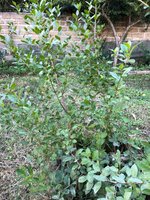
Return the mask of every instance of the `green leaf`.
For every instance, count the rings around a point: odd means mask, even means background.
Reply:
[[[110,175],[111,173],[110,167],[108,166],[102,169],[102,175],[106,177]]]
[[[58,28],[59,33],[61,30],[62,32],[62,27],[60,25]]]
[[[128,49],[129,51],[132,45],[131,41],[127,41],[129,42],[125,42],[124,44]]]
[[[113,50],[114,54],[117,54],[119,51],[119,47],[117,47]]]
[[[83,183],[87,181],[87,177],[86,176],[83,176],[79,177],[78,181],[79,183]]]
[[[55,35],[55,38],[60,41],[62,39],[57,35]]]
[[[13,95],[7,95],[8,99],[13,103],[16,103],[17,102],[17,98]]]
[[[116,166],[113,166],[109,167],[109,170],[116,173],[118,172],[118,168],[114,167]]]
[[[129,59],[129,61],[127,61],[131,64],[134,64],[135,63],[135,59]]]
[[[110,72],[110,75],[115,79],[118,81],[119,81],[121,77],[114,72]]]
[[[124,195],[124,200],[130,200],[132,198],[130,198],[132,194],[132,191],[130,189],[126,189]]]
[[[36,27],[32,29],[33,32],[37,34],[40,34],[42,31],[42,29],[40,29],[37,27]]]
[[[99,151],[98,150],[94,150],[92,154],[92,160],[96,161],[97,159],[98,161],[99,155]]]
[[[76,195],[76,191],[74,187],[71,187],[70,190],[72,196],[75,197]]]
[[[64,163],[72,160],[74,158],[70,156],[64,156],[62,159],[62,160]]]
[[[95,180],[103,182],[107,181],[107,177],[102,175],[94,175],[94,179],[97,179]]]
[[[82,165],[87,165],[91,164],[91,160],[87,158],[83,158],[81,162]]]
[[[91,182],[92,183],[94,179],[94,171],[91,171],[87,174],[87,178],[88,182]]]
[[[88,147],[85,152],[86,156],[89,158],[91,155],[91,151]]]
[[[145,173],[141,173],[139,177],[140,178],[143,180],[150,180],[150,172],[143,172]]]
[[[93,186],[93,182],[87,182],[86,186],[86,190],[85,193],[88,194],[91,190]]]
[[[129,75],[129,73],[132,69],[132,67],[129,67],[124,70],[126,71],[124,71],[122,76],[126,76],[128,73]]]
[[[98,182],[94,185],[93,190],[95,195],[100,189],[102,184],[101,182]]]
[[[136,165],[134,164],[131,168],[131,176],[133,177],[137,177],[138,173],[138,169]]]
[[[146,184],[142,184],[141,189],[142,193],[148,195],[150,195],[150,183],[144,183]]]
[[[100,168],[99,163],[94,163],[93,166],[94,171],[96,172],[100,172]]]
[[[120,196],[115,199],[117,200],[126,200],[122,197]]]
[[[122,52],[127,52],[128,50],[128,46],[125,44],[121,44],[121,48]]]
[[[112,180],[113,179],[119,183],[124,184],[125,182],[124,178],[125,180],[125,175],[123,174],[118,175],[120,176],[112,176]]]
[[[105,188],[107,193],[107,195],[106,193],[107,199],[110,199],[114,200],[115,198],[116,190],[115,186],[109,186]]]
[[[81,2],[76,4],[75,3],[75,7],[76,7],[79,12],[82,6]]]
[[[14,83],[13,82],[10,86],[10,89],[13,90],[16,88],[16,84]]]
[[[132,183],[139,184],[143,183],[143,181],[141,179],[132,177],[128,179],[128,183]]]

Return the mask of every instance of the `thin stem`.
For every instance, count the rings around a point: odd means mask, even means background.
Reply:
[[[51,79],[50,80],[51,86],[53,90],[53,92],[54,92],[59,103],[66,114],[70,115],[70,114],[67,110],[66,105],[65,107],[64,102],[60,102],[62,101],[60,100],[56,90],[55,89],[55,88]]]

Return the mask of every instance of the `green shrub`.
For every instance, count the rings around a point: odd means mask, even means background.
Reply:
[[[120,63],[113,69],[111,61],[102,60],[101,53],[99,49],[101,42],[95,33],[103,27],[99,27],[97,23],[100,16],[97,12],[97,5],[98,1],[94,1],[94,4],[89,4],[89,9],[79,15],[81,8],[81,3],[76,5],[77,11],[73,16],[75,21],[70,22],[70,29],[77,32],[81,38],[81,44],[71,44],[69,37],[62,41],[60,37],[62,28],[56,18],[60,13],[60,7],[53,8],[53,4],[42,1],[38,4],[33,3],[30,15],[25,15],[25,20],[32,25],[32,31],[37,34],[40,38],[32,40],[27,38],[24,43],[40,46],[41,52],[40,56],[35,56],[33,51],[28,53],[28,56],[23,56],[23,52],[11,42],[7,43],[6,37],[1,37],[2,41],[7,44],[16,59],[16,63],[20,63],[29,66],[31,65],[40,70],[39,75],[39,84],[35,88],[27,87],[18,91],[14,80],[6,86],[5,93],[1,93],[0,111],[2,116],[1,123],[8,127],[13,127],[15,140],[21,139],[22,144],[31,146],[31,151],[27,158],[31,163],[27,166],[20,166],[17,171],[22,183],[28,188],[29,194],[39,195],[44,193],[49,199],[69,200],[74,199],[79,199],[101,200],[105,199],[124,200],[135,199],[140,200],[144,199],[150,194],[149,185],[149,172],[147,169],[149,159],[143,157],[147,154],[148,142],[142,142],[142,138],[137,145],[130,129],[130,118],[129,120],[126,113],[126,102],[130,100],[125,93],[125,84],[124,79],[132,69],[127,65],[135,62],[130,57],[134,48],[130,42],[123,43],[119,52]],[[58,33],[56,36],[49,36],[51,29],[57,29]],[[117,48],[112,51],[114,57],[118,50]],[[89,43],[90,38],[93,42]],[[142,161],[137,162],[138,158]]]

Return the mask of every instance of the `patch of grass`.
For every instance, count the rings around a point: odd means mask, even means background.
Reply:
[[[38,73],[38,72],[37,68],[36,70],[32,68],[28,68],[21,65],[16,65],[11,62],[12,61],[6,61],[8,62],[4,62],[0,63],[0,75],[12,75],[10,76],[15,75],[26,75],[33,74],[31,75],[36,74]]]
[[[150,64],[144,64],[140,63],[142,64],[135,64],[135,67],[134,65],[133,70],[139,70],[143,71],[146,70],[150,70]]]
[[[127,82],[127,88],[126,92],[130,99],[128,103],[128,113],[131,118],[132,128],[132,129],[136,129],[137,131],[141,131],[141,134],[144,136],[149,137],[150,135],[150,75],[132,75],[128,77]]]
[[[147,89],[150,90],[150,74],[146,75],[132,75],[128,76],[127,81],[126,79],[127,85],[127,86],[132,88],[140,90],[140,91],[143,90]]]

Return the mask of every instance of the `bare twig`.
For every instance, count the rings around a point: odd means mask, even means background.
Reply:
[[[105,12],[104,10],[105,4],[103,4],[102,9],[102,14],[103,16],[107,21],[111,27],[111,29],[112,29],[115,40],[115,41],[117,48],[119,45],[119,41],[118,37],[119,39],[117,32],[113,23],[106,13]]]
[[[140,20],[135,21],[137,22],[133,22],[133,23],[128,25],[120,40],[120,44],[124,41],[128,34],[128,33],[132,27],[139,23],[140,22],[142,21]]]

